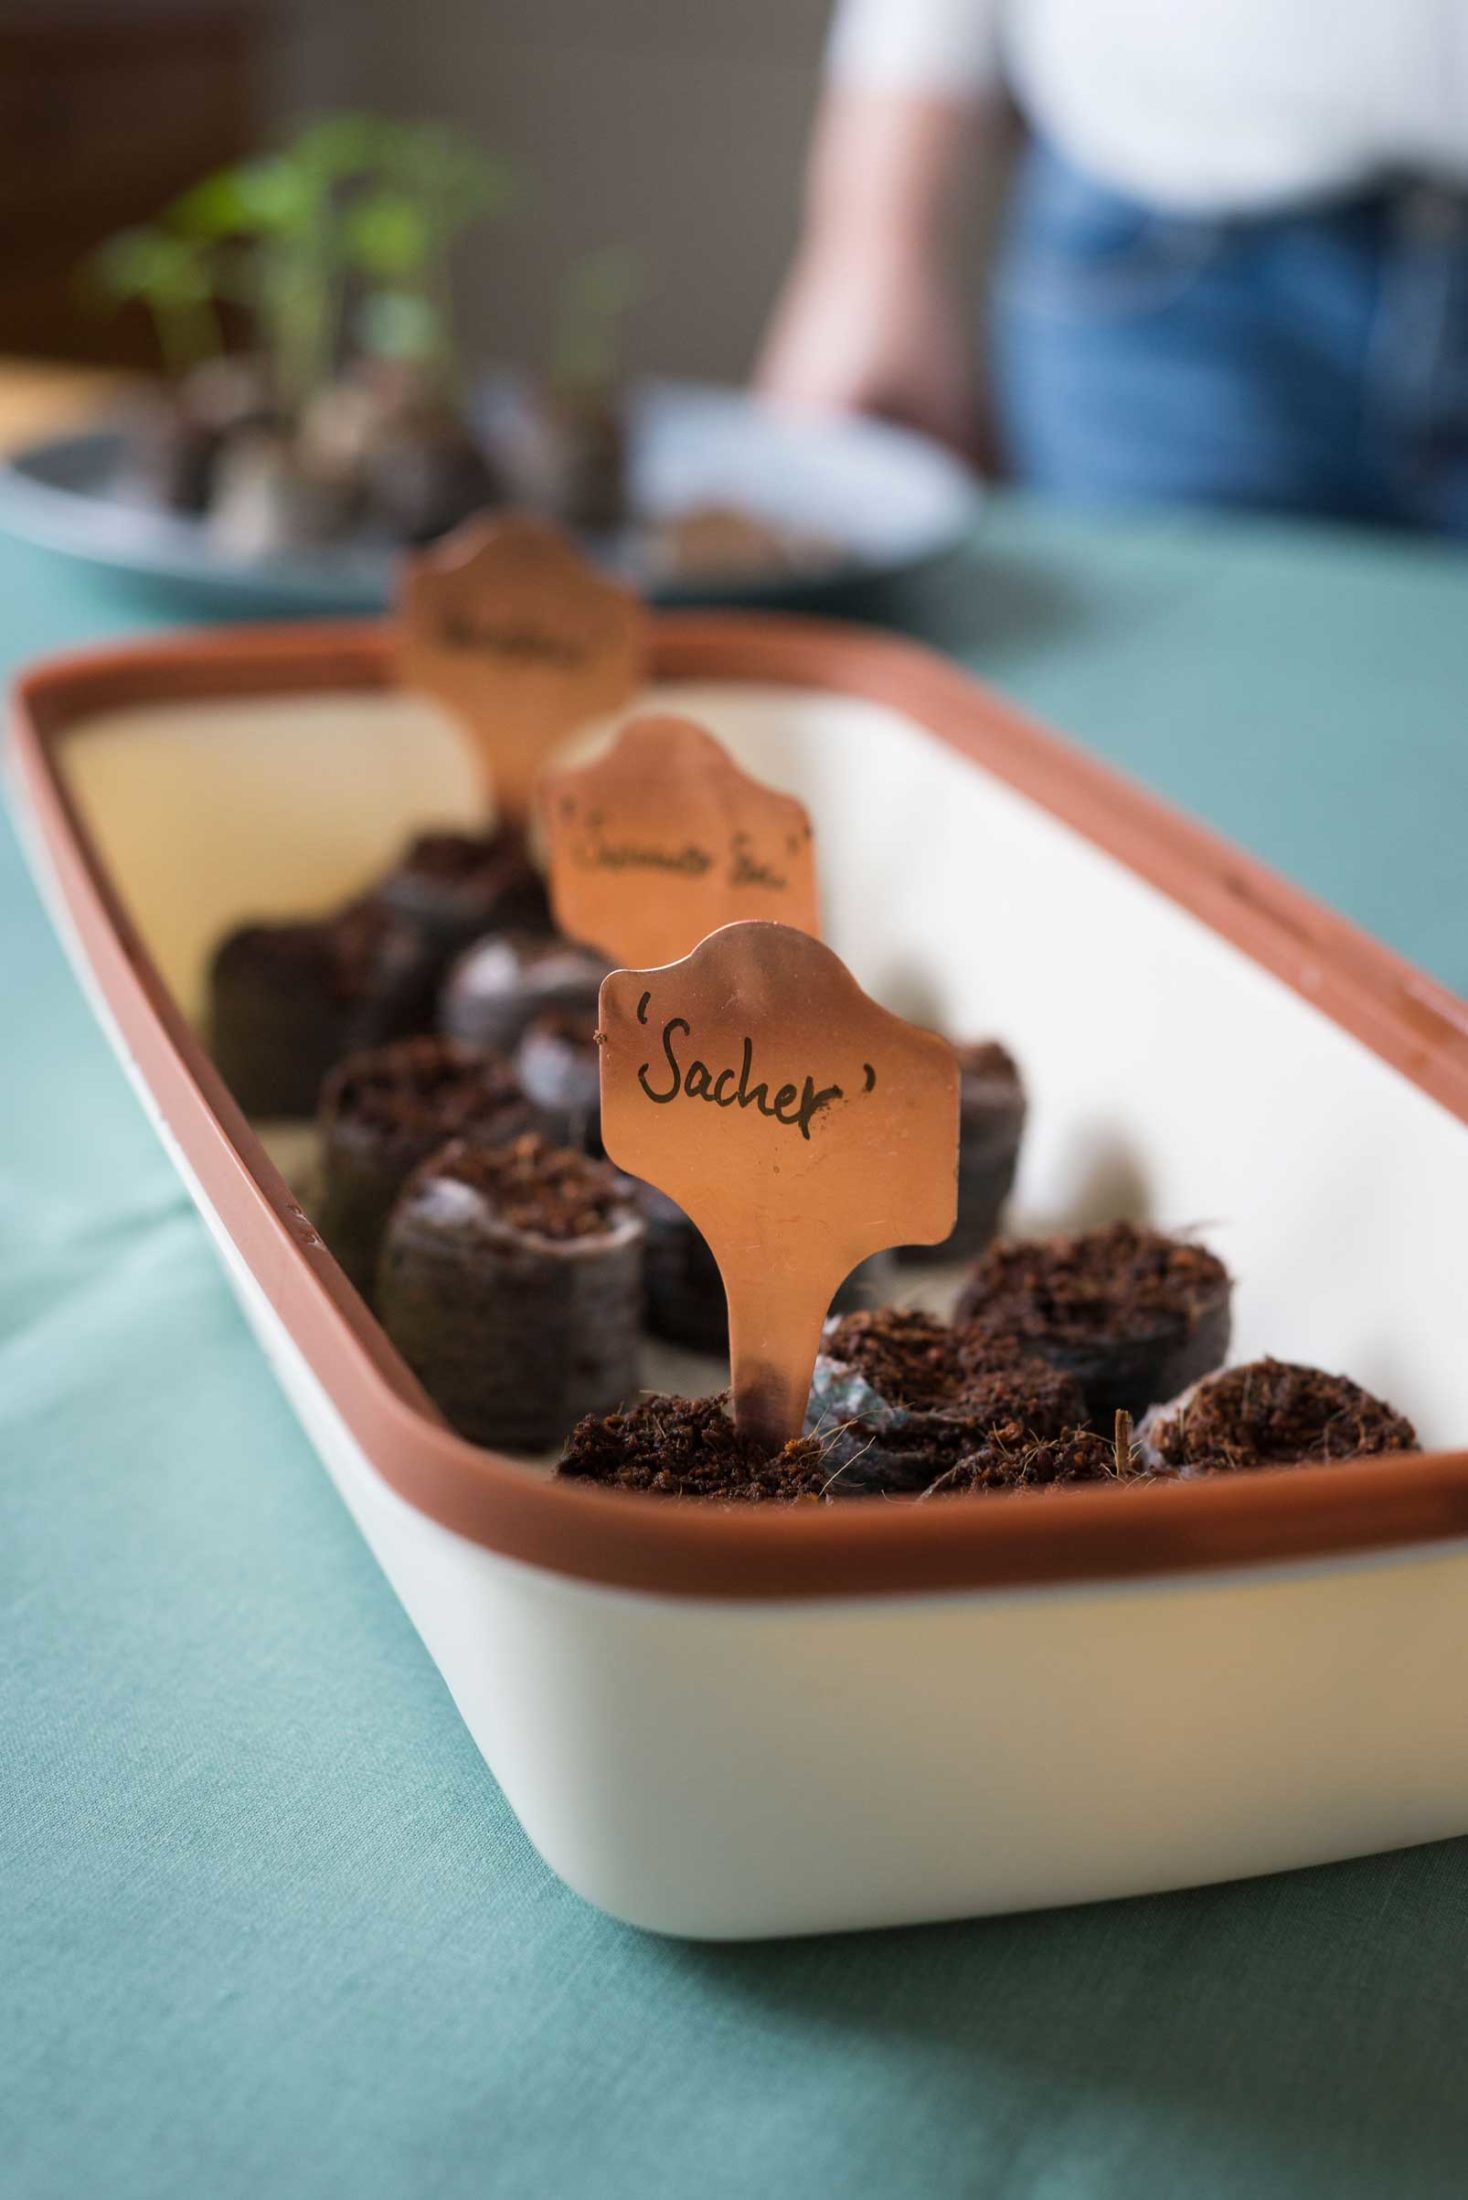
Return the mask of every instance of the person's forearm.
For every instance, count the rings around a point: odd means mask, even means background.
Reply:
[[[885,415],[970,452],[977,446],[978,422],[972,340],[963,293],[955,278],[951,235],[972,153],[979,92],[870,85],[834,75],[824,93],[812,144],[800,240],[756,364],[756,384],[770,398]]]
[[[976,99],[873,89],[835,82],[825,90],[818,113],[807,168],[803,227],[805,243],[823,251],[845,243],[865,253],[886,249],[925,253],[946,249],[979,137],[980,104]]]

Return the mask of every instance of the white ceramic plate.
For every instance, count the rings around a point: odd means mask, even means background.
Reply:
[[[972,524],[982,492],[976,480],[956,456],[911,431],[872,420],[776,408],[736,389],[649,382],[631,401],[631,489],[634,512],[647,519],[668,516],[707,503],[732,503],[774,523],[832,542],[832,556],[794,575],[773,569],[724,583],[656,584],[647,591],[658,601],[802,601],[856,582],[909,569],[956,546]],[[383,545],[347,545],[260,560],[241,557],[214,542],[204,522],[121,501],[113,492],[121,438],[114,428],[49,439],[13,456],[0,470],[0,531],[98,568],[139,576],[238,615],[252,612],[369,613],[388,604],[397,552]],[[486,383],[478,406],[490,436],[518,400],[512,378]],[[610,564],[626,564],[624,544],[606,542],[589,545]]]

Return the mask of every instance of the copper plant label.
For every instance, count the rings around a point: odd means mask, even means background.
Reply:
[[[629,966],[649,967],[682,957],[711,932],[739,920],[772,919],[813,934],[820,929],[811,822],[802,804],[743,773],[711,734],[689,719],[661,715],[630,723],[607,755],[583,767],[554,772],[541,785],[553,906],[561,930]]]
[[[633,594],[596,574],[563,535],[541,520],[515,516],[473,522],[404,564],[399,598],[399,673],[403,684],[431,694],[459,719],[478,748],[501,816],[522,826],[530,816],[536,780],[551,754],[576,727],[629,703],[644,678],[645,615]]]
[[[602,1133],[611,1160],[674,1198],[709,1241],[728,1294],[735,1419],[774,1447],[801,1429],[823,1320],[837,1287],[862,1259],[899,1243],[937,1243],[951,1233],[956,1215],[959,1074],[949,1043],[894,1016],[865,995],[835,953],[807,934],[773,922],[729,925],[668,968],[617,971],[603,982],[600,1001]]]

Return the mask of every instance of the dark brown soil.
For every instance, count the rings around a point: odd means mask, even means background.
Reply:
[[[443,830],[426,832],[413,840],[378,889],[384,901],[428,926],[447,948],[465,945],[480,932],[518,927],[549,931],[551,921],[544,880],[530,860],[522,834],[507,828],[479,834]]]
[[[837,1494],[817,1440],[798,1438],[773,1455],[734,1428],[722,1395],[695,1399],[661,1395],[650,1397],[626,1412],[581,1420],[569,1438],[557,1472],[564,1478],[592,1481],[607,1487],[728,1503],[821,1501]]]
[[[1006,1241],[991,1247],[974,1266],[959,1301],[958,1318],[1002,1335],[1081,1345],[1103,1338],[1144,1334],[1178,1321],[1188,1322],[1215,1303],[1230,1281],[1222,1263],[1203,1247],[1120,1222],[1078,1236]]]
[[[959,1319],[976,1330],[1021,1344],[1074,1376],[1084,1391],[1087,1422],[1107,1432],[1118,1409],[1140,1416],[1154,1404],[1180,1395],[1193,1382],[1225,1362],[1231,1325],[1231,1282],[1221,1263],[1205,1248],[1121,1223],[1077,1236],[996,1243],[974,1264],[959,1302]]]
[[[1411,1452],[1418,1448],[1415,1430],[1406,1418],[1347,1378],[1268,1358],[1206,1378],[1176,1412],[1155,1414],[1146,1433],[1160,1460],[1169,1467],[1194,1471],[1247,1469],[1279,1464],[1321,1462],[1365,1455]]]
[[[606,1235],[632,1204],[628,1182],[609,1166],[573,1150],[555,1147],[537,1134],[527,1134],[499,1148],[459,1141],[433,1157],[413,1181],[417,1187],[427,1174],[464,1184],[483,1195],[499,1222],[524,1235],[559,1241]]]
[[[410,843],[401,860],[400,870],[439,882],[459,884],[469,881],[496,880],[526,861],[522,842],[508,834],[473,834],[442,830],[420,834]]]
[[[1085,1421],[1087,1400],[1073,1376],[1012,1341],[960,1333],[930,1315],[887,1308],[847,1316],[827,1327],[812,1387],[806,1427],[822,1441],[829,1467],[840,1469],[844,1488],[894,1495],[919,1493],[962,1458],[996,1436],[1013,1443],[1054,1436]]]
[[[971,1339],[961,1334],[962,1383],[951,1410],[968,1428],[985,1427],[1009,1442],[1028,1437],[1050,1438],[1083,1423],[1087,1403],[1080,1386],[1070,1373],[1029,1352],[998,1339]]]
[[[338,1066],[323,1087],[321,1109],[328,1136],[337,1126],[358,1128],[384,1149],[422,1156],[455,1138],[484,1135],[488,1140],[533,1128],[534,1112],[509,1064],[502,1056],[423,1034],[354,1055]]]
[[[1095,1431],[1073,1428],[1051,1438],[1037,1439],[1000,1432],[937,1479],[924,1494],[925,1498],[968,1492],[1047,1488],[1086,1483],[1115,1483],[1156,1478],[1132,1442],[1130,1421],[1122,1414],[1113,1438]]]
[[[955,1417],[971,1432],[1014,1425],[1017,1430],[1052,1435],[1084,1419],[1084,1400],[1072,1377],[1021,1346],[980,1330],[958,1329],[925,1312],[884,1308],[847,1314],[828,1328],[822,1344],[822,1355],[855,1369],[887,1403],[921,1414],[941,1413]]]
[[[827,1329],[821,1348],[824,1355],[854,1368],[888,1403],[912,1409],[936,1409],[952,1403],[961,1382],[958,1338],[952,1326],[927,1313],[889,1308],[846,1313]]]

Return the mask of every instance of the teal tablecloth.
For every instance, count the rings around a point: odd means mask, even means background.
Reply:
[[[0,1705],[0,2191],[10,2200],[380,2200],[575,2200],[992,2195],[1011,2200],[1280,2200],[1462,2194],[1468,2187],[1468,1841],[1254,1884],[1075,1912],[805,1944],[711,1950],[654,1941],[605,1921],[556,1884],[527,1846],[244,1330],[199,1227],[63,966],[7,836],[0,840]],[[1083,526],[1000,505],[969,557],[903,591],[900,613],[1033,707],[1211,819],[1467,991],[1462,855],[1468,821],[1468,561],[1443,553],[1273,530]],[[138,621],[137,608],[47,561],[0,551],[0,654],[6,662]]]

